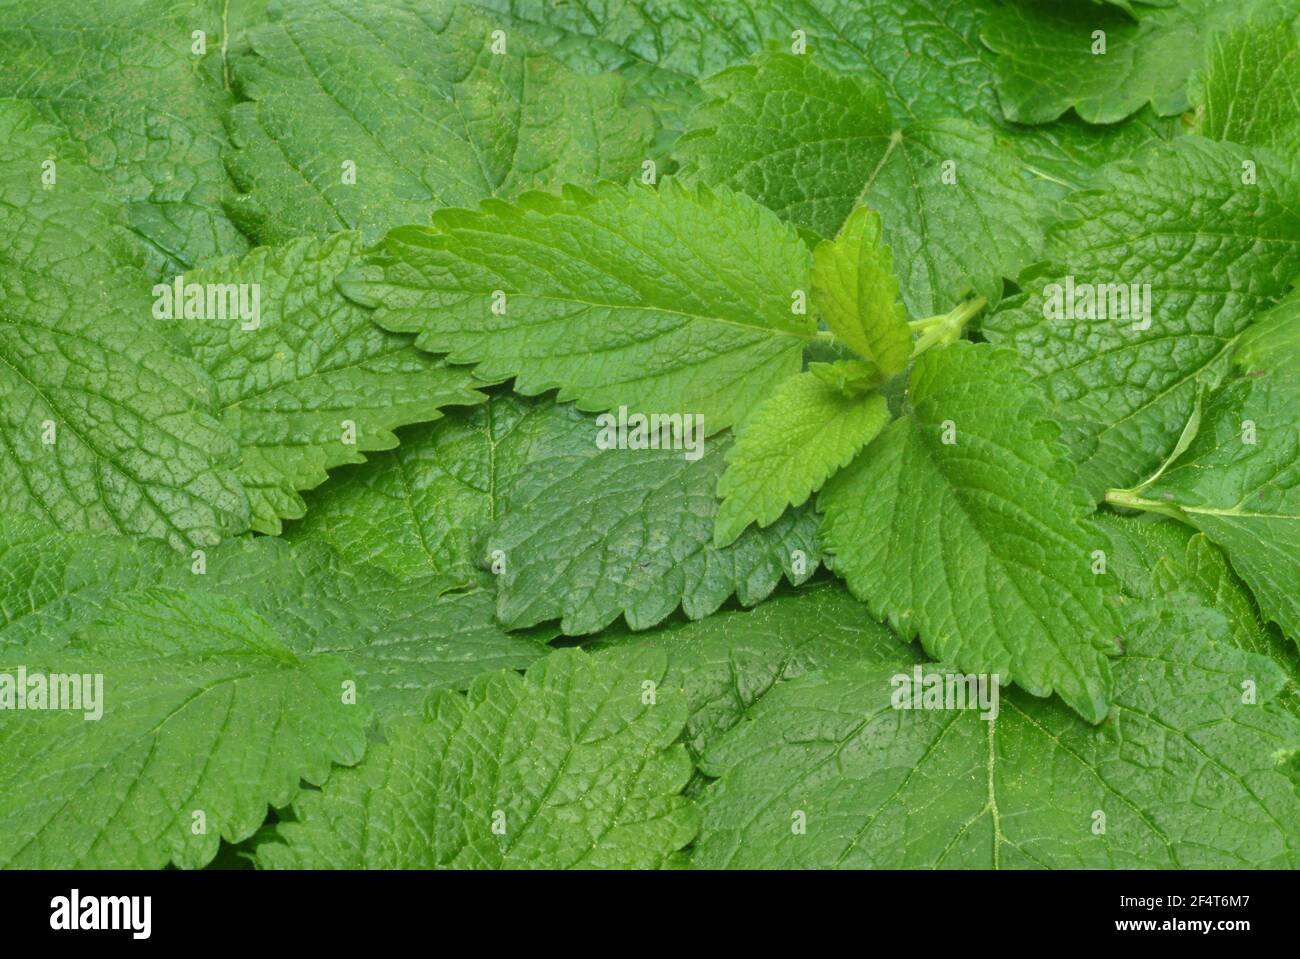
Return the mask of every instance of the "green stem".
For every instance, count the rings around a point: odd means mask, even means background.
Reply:
[[[1182,513],[1176,505],[1140,496],[1136,489],[1106,489],[1104,496],[1104,502],[1111,505],[1129,509],[1155,513],[1178,519],[1182,517]]]
[[[929,317],[908,324],[912,330],[921,332],[921,336],[916,340],[912,354],[914,358],[934,346],[953,342],[960,338],[964,325],[987,305],[987,299],[982,295],[961,304],[947,314]]]

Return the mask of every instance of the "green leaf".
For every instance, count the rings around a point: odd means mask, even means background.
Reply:
[[[598,60],[606,70],[611,65],[642,64],[699,79],[743,62],[772,45],[790,51],[796,29],[802,32],[809,55],[839,73],[856,73],[886,85],[892,108],[901,116],[923,118],[961,114],[995,102],[986,60],[990,58],[977,39],[978,24],[998,7],[993,0],[954,3],[949,0],[896,0],[867,4],[829,4],[815,0],[682,0],[669,6],[649,5],[631,0],[578,0],[561,4],[535,4],[509,0],[474,0],[474,6],[497,13],[509,9],[518,28],[528,30],[559,49],[566,62],[590,70]]]
[[[479,674],[502,668],[525,668],[547,652],[543,643],[552,632],[508,635],[493,621],[494,595],[485,589],[447,592],[448,580],[429,577],[398,579],[383,571],[343,560],[339,554],[319,543],[286,544],[276,539],[261,538],[229,546],[210,554],[206,574],[197,578],[188,570],[172,570],[169,581],[188,592],[199,588],[232,598],[270,622],[299,655],[331,654],[347,665],[360,704],[373,708],[383,722],[418,714],[430,689],[464,689]]]
[[[695,622],[668,623],[645,632],[633,632],[620,626],[611,627],[584,648],[589,650],[652,649],[667,655],[666,685],[685,690],[689,711],[684,740],[695,757],[702,755],[723,733],[740,723],[760,700],[782,684],[812,671],[852,663],[890,664],[921,659],[914,647],[902,645],[887,628],[871,620],[865,608],[838,582],[822,582],[778,594],[748,611],[723,610]]]
[[[0,140],[7,144],[0,168],[0,511],[42,515],[66,530],[117,531],[163,539],[175,547],[209,546],[248,527],[248,503],[233,470],[237,449],[212,415],[214,386],[196,364],[174,355],[151,319],[149,284],[99,177],[78,162],[58,132],[38,121],[32,105],[0,100]],[[41,181],[47,169],[54,170],[54,183]]]
[[[1195,63],[1202,22],[1211,18],[1212,9],[1207,0],[1184,0],[1177,6],[1139,11],[1138,16],[1073,0],[1047,5],[1030,0],[1013,0],[983,20],[980,35],[985,44],[999,55],[995,66],[998,96],[1007,119],[1025,124],[1053,121],[1072,108],[1089,123],[1114,123],[1133,114],[1148,103],[1161,115],[1174,115],[1187,109],[1186,83]]]
[[[703,81],[710,98],[691,118],[692,131],[679,138],[676,149],[687,171],[712,184],[721,184],[752,195],[786,219],[823,236],[836,236],[856,207],[867,205],[882,214],[883,242],[892,247],[906,305],[914,315],[944,313],[971,287],[994,302],[1000,297],[1002,275],[1015,275],[1033,256],[1041,240],[1036,200],[1015,159],[986,129],[964,119],[948,117],[923,122],[899,122],[891,115],[885,85],[856,76],[834,74],[808,57],[769,53]]]
[[[240,222],[265,243],[302,234],[357,229],[371,243],[387,229],[406,223],[425,223],[435,206],[471,206],[487,196],[512,197],[526,190],[568,183],[588,185],[603,179],[626,181],[647,157],[654,122],[648,110],[623,104],[623,82],[618,76],[578,76],[546,56],[533,55],[520,33],[504,31],[504,53],[493,53],[493,33],[507,24],[453,4],[343,0],[283,0],[271,21],[249,32],[250,52],[231,61],[235,83],[247,100],[231,109],[231,174],[245,193],[235,208]]]
[[[345,666],[356,687],[356,701],[386,720],[417,714],[430,689],[465,688],[476,675],[499,668],[524,668],[545,654],[546,631],[507,636],[493,620],[495,598],[489,591],[448,592],[448,580],[424,576],[399,580],[378,569],[345,561],[320,542],[292,546],[272,537],[232,542],[189,559],[160,545],[114,537],[61,534],[39,521],[19,516],[0,520],[0,586],[6,587],[0,605],[0,659],[56,657],[80,636],[96,637],[95,625],[111,600],[133,616],[149,586],[159,585],[200,602],[234,603],[246,615],[263,621],[297,656],[308,658],[330,653]]]
[[[1300,637],[1300,561],[1294,548],[1300,540],[1300,357],[1295,349],[1296,329],[1300,322],[1300,298],[1294,296],[1245,333],[1232,361],[1244,375],[1226,385],[1210,399],[1200,419],[1200,428],[1185,451],[1150,480],[1132,490],[1107,492],[1107,500],[1118,505],[1169,512],[1198,528],[1224,549],[1237,572],[1250,586],[1267,618],[1278,623],[1289,636]]]
[[[255,531],[278,534],[281,518],[301,518],[306,506],[296,491],[315,487],[326,479],[326,471],[347,463],[364,462],[362,453],[397,446],[393,427],[437,419],[443,406],[483,401],[470,370],[452,367],[415,349],[408,338],[383,331],[371,322],[369,312],[343,297],[334,287],[336,276],[359,259],[360,241],[356,234],[344,233],[323,240],[301,239],[273,248],[260,247],[241,260],[225,259],[183,276],[182,281],[209,290],[235,287],[258,290],[258,317],[248,321],[244,314],[212,315],[177,322],[195,357],[216,383],[218,412],[228,432],[239,441],[242,459],[239,475],[250,498]]]
[[[894,272],[892,254],[888,247],[882,246],[880,217],[873,211],[861,206],[851,212],[836,239],[819,243],[814,250],[812,277],[814,303],[833,335],[888,376],[903,370],[910,358],[912,342],[905,308],[898,302],[899,284]]]
[[[524,677],[508,672],[482,677],[465,697],[447,693],[431,699],[427,720],[394,725],[361,766],[337,772],[322,792],[301,792],[293,810],[298,822],[281,823],[258,849],[258,865],[274,868],[651,868],[661,866],[693,838],[699,825],[695,811],[680,794],[692,771],[684,746],[675,744],[686,718],[685,696],[666,681],[665,656],[651,651],[595,658],[577,650],[560,650],[530,669]]]
[[[331,543],[342,555],[380,567],[403,579],[435,575],[461,579],[471,579],[479,568],[483,528],[510,513],[517,496],[525,497],[528,489],[548,485],[552,476],[567,476],[574,466],[597,454],[594,422],[568,405],[502,393],[475,407],[452,410],[440,421],[404,431],[400,447],[371,457],[366,464],[343,469],[308,498],[307,516],[285,532],[290,541],[316,540]]]
[[[233,25],[219,0],[180,0],[161,5],[153,0],[117,0],[110,4],[88,4],[71,0],[19,0],[5,4],[4,23],[0,27],[0,97],[28,100],[44,119],[63,126],[69,143],[58,155],[58,160],[85,162],[105,176],[106,188],[122,205],[136,247],[147,255],[150,275],[174,273],[213,255],[243,253],[248,243],[221,208],[233,191],[221,158],[227,142],[222,119],[231,97],[222,80],[227,25]],[[194,31],[202,31],[204,52],[196,55]]]
[[[1300,145],[1300,17],[1294,3],[1266,1],[1255,4],[1206,39],[1205,60],[1198,74],[1193,77],[1190,97],[1195,109],[1192,130],[1210,138],[1271,147],[1294,156]]]
[[[993,131],[1030,172],[1070,185],[1104,162],[1127,155],[1152,138],[1169,139],[1174,122],[1154,124],[1149,109],[1141,120],[1098,127],[1069,116],[1050,126],[1026,127],[1005,123],[994,87],[997,56],[979,40],[980,26],[1001,8],[992,0],[894,0],[864,4],[829,4],[807,0],[696,0],[652,7],[624,0],[538,4],[477,0],[476,5],[496,13],[510,9],[516,29],[527,32],[577,71],[592,72],[617,69],[648,92],[642,100],[654,106],[663,123],[680,130],[698,79],[741,64],[765,49],[790,50],[795,29],[803,32],[809,57],[833,71],[883,85],[893,114],[902,123],[960,116]]]
[[[910,677],[914,666],[903,657],[896,666],[847,664],[779,687],[759,702],[752,715],[705,754],[703,770],[719,779],[703,793],[701,833],[694,847],[693,865],[702,868],[1250,868],[1295,868],[1300,808],[1286,764],[1300,740],[1300,720],[1273,703],[1287,680],[1269,660],[1234,648],[1222,638],[1223,620],[1210,610],[1163,610],[1131,625],[1129,653],[1116,664],[1114,709],[1102,727],[1090,727],[1058,704],[1002,690],[995,720],[981,720],[979,709],[895,709],[896,676]],[[1255,682],[1258,702],[1243,704],[1242,681]],[[925,677],[950,675],[943,666],[917,667]],[[802,813],[803,833],[791,829]]]
[[[1099,518],[1112,543],[1114,568],[1130,595],[1212,607],[1226,619],[1232,646],[1268,657],[1291,679],[1278,702],[1300,717],[1300,656],[1295,645],[1262,620],[1255,602],[1244,583],[1231,569],[1222,551],[1203,535],[1178,522],[1158,519],[1149,513],[1133,517],[1107,516]]]
[[[713,544],[721,548],[730,545],[752,521],[765,528],[778,519],[789,506],[801,506],[828,478],[845,465],[886,426],[890,418],[886,400],[882,394],[846,395],[809,371],[787,379],[746,420],[735,443],[726,452],[727,468],[718,482],[717,495],[723,500],[718,509]]]
[[[512,510],[487,536],[484,552],[504,567],[498,578],[498,620],[511,629],[559,619],[565,635],[586,635],[606,627],[622,614],[632,630],[654,626],[680,607],[689,619],[712,615],[732,593],[746,607],[767,598],[783,576],[796,585],[815,573],[820,560],[816,537],[817,518],[809,507],[788,511],[767,529],[748,528],[733,544],[719,550],[712,543],[718,503],[714,493],[724,467],[725,439],[707,441],[701,458],[692,460],[673,450],[609,449],[563,473],[557,472],[523,504]]]
[[[158,572],[177,561],[177,554],[159,542],[113,537],[67,535],[44,522],[19,514],[0,513],[0,658],[9,658],[15,646],[31,651],[57,647],[92,622],[113,597],[157,583]]]
[[[1017,367],[1013,354],[965,342],[924,353],[913,368],[908,393],[909,414],[892,423],[853,463],[827,483],[817,502],[824,514],[823,544],[852,591],[906,638],[918,637],[931,655],[968,672],[997,673],[1037,696],[1057,694],[1089,722],[1101,722],[1109,709],[1111,682],[1108,655],[1113,654],[1119,623],[1106,601],[1106,578],[1091,574],[1091,552],[1105,543],[1081,524],[1093,507],[1073,482],[1039,391]]]
[[[286,805],[302,780],[322,784],[332,762],[356,763],[364,752],[368,713],[363,707],[344,704],[341,691],[349,673],[338,659],[297,655],[264,619],[223,598],[156,589],[130,604],[110,602],[101,618],[57,654],[27,658],[14,648],[4,652],[2,673],[52,674],[99,677],[97,703],[103,713],[29,708],[14,713],[0,729],[0,865],[21,868],[159,868],[171,861],[182,867],[200,867],[216,854],[219,837],[234,843],[252,834],[265,818],[267,805]]]
[[[1070,196],[1048,238],[1048,265],[1025,272],[1019,283],[1025,293],[983,320],[982,331],[992,343],[1014,347],[1028,370],[1046,387],[1085,485],[1098,499],[1106,486],[1127,486],[1148,476],[1180,436],[1203,384],[1217,381],[1238,336],[1259,312],[1284,293],[1300,269],[1300,166],[1273,154],[1187,136],[1170,145],[1150,149],[1139,161],[1115,163],[1098,176],[1093,188]],[[1148,326],[1135,309],[1116,310],[1106,290],[1114,285],[1129,293],[1135,283],[1150,313]],[[1106,310],[1088,309],[1084,289],[1101,290]],[[1064,294],[1070,282],[1079,291],[1072,311]]]
[[[676,412],[701,415],[710,434],[737,422],[775,386],[800,369],[802,349],[816,332],[811,316],[794,312],[809,289],[809,254],[793,230],[747,197],[724,190],[690,189],[665,180],[658,191],[605,187],[592,194],[567,189],[563,198],[531,193],[516,204],[486,202],[480,211],[444,210],[435,214],[432,228],[408,227],[393,231],[380,244],[370,267],[344,276],[343,291],[364,304],[377,306],[375,320],[392,331],[418,333],[417,345],[459,363],[475,363],[478,376],[491,381],[515,376],[515,389],[530,396],[559,386],[559,400],[573,399],[585,411],[627,406],[635,412]]]

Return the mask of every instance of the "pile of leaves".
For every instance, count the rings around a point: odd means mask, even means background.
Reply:
[[[59,867],[1288,867],[1300,860],[1300,160],[1300,2],[1193,0],[465,0],[0,0],[0,865]],[[899,676],[929,687],[971,675],[1000,682],[999,708],[898,708]],[[57,708],[11,678],[101,676],[102,714]],[[659,414],[683,428],[651,435],[640,418]]]

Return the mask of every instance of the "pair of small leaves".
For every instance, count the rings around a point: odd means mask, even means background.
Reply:
[[[833,241],[823,241],[815,248],[812,275],[813,303],[835,339],[856,353],[862,360],[811,364],[809,369],[783,382],[744,422],[728,455],[728,468],[718,483],[717,495],[723,500],[718,514],[714,543],[728,546],[751,521],[768,527],[790,506],[800,506],[890,421],[886,399],[872,389],[905,368],[913,346],[904,308],[897,301],[899,285],[893,271],[890,249],[881,246],[880,216],[861,207],[851,213],[842,231]]]

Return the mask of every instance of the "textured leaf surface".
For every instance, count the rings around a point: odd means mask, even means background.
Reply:
[[[426,722],[397,724],[362,766],[338,772],[322,793],[302,793],[293,808],[299,822],[280,824],[275,831],[281,842],[265,841],[258,848],[259,865],[277,868],[647,868],[659,866],[692,839],[698,827],[696,812],[680,794],[692,771],[684,746],[674,744],[686,719],[685,695],[665,682],[665,656],[651,651],[595,658],[577,650],[560,650],[530,669],[525,677],[503,672],[479,679],[465,697],[448,693],[431,700]],[[643,698],[645,682],[657,685],[653,703]]]
[[[1284,764],[1300,742],[1300,720],[1273,704],[1286,678],[1269,660],[1234,648],[1222,637],[1223,619],[1203,608],[1162,613],[1135,627],[1128,655],[1116,664],[1115,708],[1101,727],[1090,727],[1058,704],[1003,690],[996,720],[985,721],[972,709],[899,710],[891,707],[891,676],[913,670],[905,659],[895,667],[851,664],[793,681],[761,700],[749,721],[726,736],[705,755],[704,772],[721,778],[706,791],[693,863],[698,867],[1185,868],[1294,868],[1300,804]],[[1242,681],[1257,683],[1258,703],[1242,704]],[[790,826],[796,811],[806,816],[806,834],[795,834]]]
[[[785,682],[812,671],[852,663],[890,664],[921,659],[915,647],[903,645],[886,627],[871,620],[867,610],[839,582],[822,582],[777,595],[747,611],[721,611],[700,621],[666,624],[649,631],[633,632],[615,625],[585,648],[595,650],[634,648],[661,650],[668,658],[665,685],[685,689],[689,710],[685,739],[694,756],[700,756],[724,733],[743,720],[758,701]]]
[[[219,836],[235,842],[252,834],[265,818],[267,804],[285,805],[303,780],[322,783],[332,762],[356,763],[365,751],[366,709],[343,704],[341,691],[348,674],[342,663],[329,657],[299,657],[265,620],[227,599],[155,589],[128,604],[109,603],[99,621],[50,658],[17,659],[18,649],[5,650],[4,671],[102,675],[102,718],[89,722],[82,712],[26,709],[11,714],[0,728],[0,864],[23,868],[79,867],[158,868],[171,861],[181,866],[200,867],[215,854]],[[206,832],[194,834],[195,812],[205,816]]]
[[[1048,126],[1030,128],[1006,123],[994,89],[997,55],[980,41],[980,28],[1001,6],[993,0],[873,0],[869,3],[846,3],[827,0],[692,0],[665,5],[621,0],[544,4],[521,0],[475,0],[475,5],[499,15],[509,10],[517,29],[529,31],[567,63],[584,73],[618,68],[647,90],[646,100],[677,129],[691,104],[692,78],[706,78],[770,48],[790,51],[795,29],[804,32],[808,57],[833,71],[883,85],[892,113],[901,123],[957,116],[995,130],[1029,170],[1072,186],[1086,172],[1111,159],[1127,155],[1153,136],[1168,139],[1170,123],[1157,133],[1148,122],[1094,126],[1069,117]],[[673,92],[665,108],[663,90]]]
[[[928,118],[967,111],[981,102],[994,103],[985,53],[976,36],[978,24],[996,5],[990,0],[882,0],[865,5],[806,0],[686,0],[667,6],[624,0],[546,4],[517,0],[474,0],[477,8],[510,12],[519,26],[540,25],[547,40],[569,50],[566,58],[586,64],[612,46],[622,55],[624,63],[648,63],[664,70],[701,78],[738,64],[773,44],[789,51],[794,30],[803,30],[809,54],[838,72],[864,74],[886,85],[894,109],[902,115]]]
[[[389,449],[397,445],[393,427],[436,419],[445,405],[482,402],[470,371],[452,367],[417,350],[407,338],[377,328],[366,311],[341,295],[333,286],[338,275],[359,259],[360,241],[356,234],[342,233],[324,240],[299,239],[275,248],[260,247],[241,260],[224,260],[185,275],[184,282],[211,287],[257,287],[260,310],[254,330],[243,314],[179,321],[195,357],[216,383],[218,412],[228,432],[240,443],[242,459],[239,475],[251,501],[254,530],[278,534],[281,518],[302,517],[305,507],[297,491],[315,487],[326,479],[326,471],[347,463],[363,462],[362,452]]]
[[[906,367],[912,349],[912,339],[905,310],[899,302],[899,283],[894,272],[892,251],[881,244],[882,229],[878,213],[860,206],[851,213],[835,239],[821,242],[815,247],[812,274],[814,303],[830,331],[836,338],[889,377]]]
[[[691,118],[692,131],[679,140],[675,152],[706,182],[726,185],[751,195],[794,223],[833,238],[856,206],[866,205],[881,212],[884,242],[893,249],[906,305],[915,315],[946,312],[971,285],[993,301],[999,298],[1002,274],[1013,275],[1031,259],[1041,238],[1037,225],[1036,200],[1013,155],[998,144],[990,132],[966,120],[949,117],[926,122],[900,123],[891,114],[884,85],[834,73],[804,56],[766,54],[752,64],[733,68],[704,82],[711,99]]]
[[[1233,359],[1242,377],[1228,384],[1206,404],[1197,434],[1186,451],[1153,481],[1119,503],[1174,512],[1223,547],[1237,572],[1250,585],[1265,615],[1292,637],[1300,636],[1300,500],[1300,356],[1296,349],[1296,331],[1300,324],[1300,299],[1293,297],[1245,333]]]
[[[1300,8],[1288,0],[1267,0],[1252,6],[1207,38],[1204,61],[1192,84],[1191,99],[1195,108],[1193,130],[1210,138],[1271,147],[1294,154],[1300,143]]]
[[[357,691],[357,702],[373,708],[383,721],[417,714],[431,689],[463,689],[481,673],[501,668],[525,668],[544,654],[548,631],[508,635],[493,621],[494,596],[484,589],[448,593],[448,580],[428,576],[399,579],[371,567],[349,562],[322,544],[306,543],[292,547],[275,539],[260,538],[212,553],[206,574],[199,578],[184,570],[171,574],[183,590],[202,588],[236,600],[274,625],[295,651],[303,655],[331,654],[346,664]]]
[[[1007,119],[1023,123],[1042,123],[1056,119],[1071,108],[1090,123],[1112,123],[1123,119],[1149,103],[1162,115],[1176,114],[1188,108],[1185,85],[1197,59],[1200,23],[1209,18],[1211,5],[1203,0],[1183,0],[1177,7],[1143,10],[1138,20],[1123,11],[1074,2],[1044,4],[1028,0],[1014,0],[990,15],[981,26],[981,38],[999,57],[996,67],[998,96]]]
[[[369,267],[344,278],[343,292],[377,309],[374,319],[389,330],[418,333],[417,345],[459,363],[476,363],[479,375],[489,381],[515,376],[515,389],[530,395],[559,386],[559,397],[590,410],[627,406],[634,411],[703,414],[705,429],[712,433],[738,421],[779,382],[800,369],[801,350],[816,331],[811,316],[793,313],[795,290],[809,291],[810,255],[793,230],[745,196],[726,191],[692,190],[665,180],[659,190],[603,188],[593,195],[570,189],[563,198],[532,193],[516,204],[488,203],[478,212],[450,210],[435,213],[433,228],[403,227],[386,236]]]
[[[0,658],[30,657],[49,658],[81,636],[96,637],[95,625],[111,600],[133,614],[146,588],[157,584],[197,602],[217,601],[236,605],[243,615],[264,622],[298,657],[331,654],[346,667],[356,687],[356,701],[387,719],[416,714],[431,688],[465,688],[475,676],[498,668],[524,668],[545,654],[546,631],[509,636],[493,622],[494,597],[489,591],[447,592],[448,581],[426,575],[399,580],[381,570],[345,561],[320,542],[292,546],[272,538],[235,542],[207,552],[201,567],[162,546],[119,537],[68,536],[36,520],[13,516],[0,522],[0,585],[6,587],[0,607]],[[194,644],[202,645],[203,620],[196,620]]]
[[[722,500],[717,513],[714,542],[718,546],[730,545],[751,522],[765,528],[778,519],[789,506],[800,506],[889,423],[888,403],[880,392],[854,396],[840,391],[809,371],[786,380],[746,420],[735,443],[727,450],[727,468],[718,482],[717,493]]]
[[[193,363],[173,355],[151,318],[148,278],[130,249],[101,179],[74,159],[57,162],[55,184],[42,188],[42,162],[67,155],[66,144],[53,129],[37,121],[33,105],[0,101],[0,141],[7,145],[0,163],[0,511],[43,515],[64,529],[124,532],[162,539],[179,548],[210,545],[247,527],[247,501],[233,470],[236,448],[211,414],[214,398],[211,380]]]
[[[821,492],[817,505],[826,515],[821,537],[835,569],[872,610],[907,638],[919,636],[928,653],[967,672],[996,673],[1041,697],[1055,691],[1087,720],[1099,723],[1108,711],[1111,685],[1108,658],[1120,628],[1106,600],[1108,579],[1091,574],[1091,552],[1104,544],[1080,523],[1093,507],[1073,482],[1040,394],[1006,351],[962,343],[924,354],[911,373],[907,415],[894,422]]]
[[[493,396],[484,405],[450,411],[444,420],[404,431],[400,447],[371,457],[368,463],[342,470],[310,498],[306,517],[285,532],[291,541],[317,540],[330,543],[343,555],[380,567],[402,578],[436,575],[463,579],[471,577],[480,566],[482,529],[505,516],[530,488],[549,486],[549,476],[568,476],[574,466],[597,454],[595,421],[567,405],[505,393]]]
[[[750,528],[723,550],[713,547],[713,530],[719,505],[714,492],[724,467],[726,439],[708,440],[702,458],[693,461],[674,450],[606,450],[563,474],[557,473],[524,504],[507,515],[487,537],[485,551],[490,555],[499,549],[504,566],[498,585],[498,619],[510,629],[558,619],[566,635],[583,635],[603,629],[622,614],[632,630],[651,627],[681,607],[689,619],[711,615],[733,594],[745,606],[764,600],[785,575],[795,585],[813,574],[819,563],[815,515],[810,506],[788,512],[766,529]]]
[[[617,76],[579,76],[546,56],[529,55],[521,34],[506,30],[504,53],[493,53],[493,32],[505,24],[449,2],[420,3],[403,0],[283,0],[270,22],[249,32],[250,52],[232,61],[234,80],[248,100],[231,110],[230,127],[236,148],[229,169],[245,194],[237,208],[239,219],[263,241],[356,228],[371,243],[389,228],[406,223],[425,223],[435,206],[471,206],[488,196],[509,197],[533,188],[629,179],[646,157],[654,121],[646,109],[623,105],[623,81]],[[344,165],[350,163],[355,182],[345,182]]]
[[[1047,389],[1087,488],[1099,498],[1104,486],[1126,486],[1148,477],[1179,437],[1202,383],[1217,380],[1240,332],[1300,274],[1300,168],[1279,156],[1187,136],[1172,145],[1149,150],[1140,160],[1112,165],[1090,189],[1071,196],[1047,241],[1050,265],[1021,276],[1024,295],[985,319],[981,327],[989,341],[1014,347]],[[1073,314],[1052,318],[1049,301],[1053,284],[1063,288],[1070,276],[1076,286],[1150,284],[1150,325],[1144,330],[1134,314],[1116,317],[1107,294],[1105,315],[1087,310],[1080,293]],[[1256,164],[1258,183],[1242,183],[1246,160]]]
[[[232,25],[226,6],[216,0],[179,0],[163,4],[148,0],[116,0],[112,3],[89,4],[68,0],[10,0],[0,5],[0,96],[28,100],[43,118],[66,128],[70,147],[58,159],[79,159],[104,174],[113,196],[125,205],[125,218],[140,249],[147,254],[151,272],[173,273],[209,256],[242,253],[248,244],[221,208],[233,190],[221,160],[226,141],[222,118],[230,98],[222,77],[227,27]],[[193,31],[204,33],[204,53],[194,54]]]
[[[1135,597],[1160,599],[1170,602],[1187,602],[1210,607],[1225,618],[1233,646],[1269,657],[1290,679],[1278,702],[1300,717],[1300,655],[1294,643],[1284,637],[1275,626],[1264,623],[1251,593],[1230,567],[1222,551],[1207,538],[1179,522],[1160,520],[1150,515],[1135,517],[1106,516],[1102,522],[1115,548],[1113,563],[1126,591]]]

